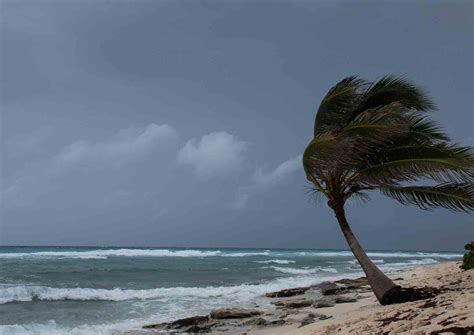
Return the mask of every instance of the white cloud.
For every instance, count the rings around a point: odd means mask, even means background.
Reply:
[[[248,147],[247,143],[226,132],[212,132],[198,140],[194,138],[188,141],[185,145],[178,153],[177,160],[180,164],[192,166],[196,175],[203,178],[207,178],[221,174],[226,174],[237,171],[241,169],[245,160],[245,153]]]
[[[105,141],[92,143],[84,140],[77,141],[65,147],[56,158],[56,162],[61,166],[69,166],[84,163],[94,163],[101,162],[122,163],[140,156],[149,152],[159,145],[167,145],[171,142],[174,142],[177,136],[175,129],[168,125],[163,125],[151,124],[143,128],[132,128],[121,130],[111,138]]]
[[[255,184],[263,187],[267,187],[277,183],[285,178],[289,175],[298,170],[302,168],[302,156],[300,155],[285,161],[279,165],[273,170],[266,172],[261,169],[259,169],[255,172],[254,177]]]
[[[149,124],[148,126],[137,128],[131,128],[120,130],[105,140],[96,142],[83,140],[74,142],[50,157],[39,161],[35,161],[25,168],[3,182],[1,186],[1,200],[5,207],[32,206],[47,194],[80,188],[80,183],[76,180],[85,176],[84,174],[77,175],[77,168],[87,167],[88,182],[94,196],[98,197],[102,195],[104,204],[118,203],[127,197],[126,191],[112,192],[111,187],[121,187],[120,184],[128,182],[126,176],[135,173],[135,168],[144,165],[133,166],[112,172],[111,167],[124,167],[124,163],[144,158],[162,163],[164,171],[169,171],[172,160],[169,156],[175,154],[177,142],[177,134],[174,128],[168,125]],[[90,170],[90,166],[94,169],[94,173]],[[154,155],[160,149],[160,154]],[[111,183],[111,178],[117,181]],[[166,154],[167,159],[162,158]]]
[[[300,155],[285,161],[272,170],[266,172],[261,169],[257,169],[253,176],[253,184],[244,187],[240,187],[234,200],[231,205],[232,208],[237,209],[245,208],[252,194],[261,191],[265,190],[281,182],[295,172],[302,168],[302,156]]]

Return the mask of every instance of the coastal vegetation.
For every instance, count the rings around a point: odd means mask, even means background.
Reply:
[[[314,193],[326,197],[328,205],[334,212],[345,239],[366,275],[372,290],[381,304],[389,304],[418,299],[415,291],[400,287],[387,277],[369,258],[353,233],[347,221],[344,207],[348,200],[356,197],[368,201],[368,192],[377,191],[406,205],[415,205],[424,210],[440,207],[455,211],[474,211],[474,157],[472,148],[455,144],[448,136],[429,116],[429,112],[435,110],[435,104],[423,90],[403,77],[389,75],[371,83],[355,76],[345,78],[331,88],[321,102],[316,114],[313,137],[303,154],[303,164],[306,176],[314,188]]]
[[[474,241],[471,241],[471,242],[465,245],[465,247],[464,247],[467,252],[463,257],[461,268],[465,270],[472,269],[474,269]]]

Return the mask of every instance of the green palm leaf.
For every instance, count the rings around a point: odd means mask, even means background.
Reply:
[[[344,79],[331,88],[327,94],[323,99],[320,105],[316,116],[314,128],[314,137],[330,129],[337,128],[346,123],[346,121],[354,107],[360,98],[360,91],[369,84],[356,76],[352,76]]]
[[[362,163],[367,165],[361,167],[358,173],[358,180],[367,183],[386,183],[404,181],[416,180],[420,178],[431,178],[440,181],[445,181],[454,180],[461,181],[474,176],[474,167],[470,148],[463,147],[459,147],[452,145],[438,144],[436,145],[418,145],[391,147],[365,158]]]
[[[474,210],[474,185],[470,183],[448,184],[450,183],[433,186],[412,186],[408,187],[386,186],[379,187],[379,190],[384,194],[395,199],[403,204],[413,204],[423,209],[428,209],[437,207],[441,207],[456,211],[464,211],[466,212]]]
[[[474,211],[474,155],[471,148],[463,147],[451,143],[447,135],[428,117],[426,112],[434,109],[434,104],[422,90],[402,77],[386,76],[372,84],[353,76],[344,79],[334,86],[323,99],[316,115],[313,138],[304,152],[303,165],[307,178],[314,186],[314,192],[326,196],[328,205],[334,212],[340,227],[354,255],[363,269],[378,300],[383,304],[404,301],[405,294],[371,262],[353,234],[345,216],[344,204],[351,198],[367,199],[367,191],[376,190],[405,204],[414,204],[423,209],[441,207],[456,211]],[[410,186],[415,182],[425,181],[427,186]],[[434,180],[440,185],[432,186]]]
[[[377,106],[382,106],[396,102],[410,109],[425,112],[435,109],[435,105],[426,93],[421,89],[407,80],[406,78],[392,75],[386,75],[371,85],[363,95],[359,106],[356,110],[355,114]]]

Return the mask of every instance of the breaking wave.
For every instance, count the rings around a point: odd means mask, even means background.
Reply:
[[[8,252],[0,253],[0,258],[61,258],[84,259],[106,259],[109,257],[239,257],[262,256],[305,257],[354,257],[350,251],[282,251],[278,250],[254,251],[211,250],[195,250],[191,249],[183,250],[161,249],[135,249],[124,248],[120,249],[102,249],[82,251],[51,251],[29,252]],[[369,257],[396,258],[433,258],[452,259],[461,258],[463,254],[426,252],[368,252]],[[287,263],[277,263],[282,260],[277,260],[260,261],[265,262],[279,264],[289,264]]]
[[[106,259],[109,257],[210,257],[214,256],[231,257],[262,256],[270,255],[268,251],[262,252],[223,252],[219,250],[181,250],[159,249],[110,249],[100,250],[80,251],[50,251],[14,253],[0,253],[0,258],[62,258],[85,259]]]
[[[305,275],[314,274],[320,272],[326,272],[337,273],[337,270],[334,268],[317,267],[315,268],[296,268],[284,267],[274,266],[271,266],[267,267],[263,267],[268,269],[269,268],[282,273],[298,275]]]
[[[248,301],[269,292],[296,286],[294,285],[303,286],[317,284],[324,280],[330,280],[342,278],[342,275],[337,277],[325,278],[304,277],[280,278],[267,283],[257,284],[244,284],[233,286],[184,287],[177,287],[146,289],[123,289],[119,288],[109,289],[81,288],[56,288],[44,286],[26,285],[11,286],[3,284],[0,285],[0,304],[11,303],[9,302],[48,301],[75,300],[80,301],[113,301],[162,299],[167,301],[174,299],[192,299],[224,297],[233,301]],[[301,269],[305,272],[293,274],[299,274],[314,273],[315,269]],[[327,270],[331,273],[336,271]]]
[[[369,257],[395,258],[425,258],[429,257],[434,258],[450,259],[454,259],[461,258],[464,254],[452,253],[447,253],[425,252],[366,252]],[[336,251],[332,252],[320,251],[310,251],[306,252],[300,252],[296,255],[303,256],[308,256],[331,257],[353,257],[352,252],[348,251]]]
[[[288,260],[272,259],[274,260],[256,261],[255,262],[255,263],[264,264],[278,264],[283,265],[296,263],[297,262],[292,260]]]

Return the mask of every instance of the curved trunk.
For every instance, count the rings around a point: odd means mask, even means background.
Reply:
[[[343,206],[341,205],[333,208],[342,231],[349,246],[355,257],[359,262],[378,301],[383,305],[392,303],[394,296],[398,294],[400,287],[392,282],[369,258],[354,235],[346,219]]]

